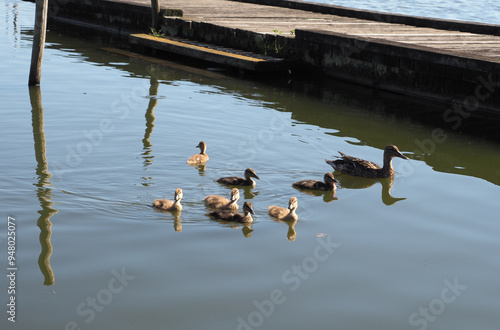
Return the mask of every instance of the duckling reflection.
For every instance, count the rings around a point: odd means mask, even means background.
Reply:
[[[221,196],[213,195],[209,195],[204,198],[203,201],[207,207],[218,209],[233,210],[237,210],[238,208],[237,202],[240,196],[238,188],[233,188],[229,199]]]
[[[205,176],[206,174],[206,165],[204,164],[200,165],[192,165],[192,167],[197,169],[198,171],[198,175],[201,176]]]
[[[335,200],[338,200],[338,197],[336,197],[336,190],[329,191],[313,190],[302,189],[294,187],[296,189],[300,190],[300,192],[308,195],[315,196],[322,196],[324,202],[329,203]]]
[[[218,183],[227,185],[248,186],[255,187],[256,183],[252,178],[260,179],[253,169],[249,168],[247,168],[244,172],[244,178],[240,177],[222,177],[216,180]]]
[[[182,232],[182,220],[180,218],[179,214],[176,214],[174,217],[174,228],[175,232]]]
[[[285,223],[288,227],[287,235],[287,239],[290,241],[295,241],[297,234],[295,228],[296,222],[297,224],[297,219],[292,220],[288,221],[279,220],[277,219],[273,219],[277,222]]]
[[[206,151],[207,147],[205,142],[204,141],[200,141],[198,145],[195,147],[200,148],[200,153],[192,156],[188,158],[187,163],[187,164],[192,165],[202,165],[209,161],[209,157],[206,153]]]
[[[243,191],[243,195],[244,199],[254,199],[257,195],[258,197],[259,193],[258,191],[254,191],[252,186],[242,186],[241,188]]]
[[[174,199],[173,201],[164,199],[158,199],[154,201],[152,205],[153,207],[167,211],[175,211],[179,212],[182,211],[182,206],[180,202],[183,196],[183,193],[181,188],[177,188],[174,194]]]
[[[243,210],[244,214],[243,215],[237,212],[226,210],[218,210],[209,212],[207,215],[216,219],[226,221],[233,222],[237,222],[247,224],[253,223],[254,220],[252,216],[256,213],[254,213],[253,206],[251,202],[246,201],[243,206]]]
[[[408,159],[408,157],[404,156],[395,145],[389,145],[384,149],[383,166],[382,168],[378,165],[372,162],[347,155],[339,151],[340,159],[334,160],[325,160],[327,164],[331,165],[336,170],[344,174],[369,178],[386,178],[394,176],[394,170],[392,166],[392,158],[397,157],[404,159]]]
[[[279,220],[286,221],[292,220],[296,220],[298,219],[298,215],[296,214],[296,210],[298,206],[298,201],[296,197],[291,197],[288,204],[288,208],[284,208],[274,205],[268,207],[268,213],[273,217]]]
[[[363,189],[368,188],[372,186],[377,182],[381,183],[382,189],[381,194],[382,202],[386,205],[392,205],[399,201],[407,199],[405,198],[396,198],[391,195],[391,191],[394,181],[394,177],[384,178],[378,179],[356,178],[348,175],[344,176],[342,175],[338,177],[339,179],[339,183],[342,188],[349,189]]]

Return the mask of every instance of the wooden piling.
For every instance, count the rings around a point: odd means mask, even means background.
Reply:
[[[159,0],[151,0],[152,21],[152,28],[158,31],[160,28],[160,21],[161,17],[160,16],[160,7]]]
[[[36,9],[33,41],[31,62],[28,85],[30,86],[39,85],[41,80],[41,71],[44,48],[45,41],[46,35],[47,15],[48,9],[48,0],[36,0]]]

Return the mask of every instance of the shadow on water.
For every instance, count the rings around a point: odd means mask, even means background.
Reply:
[[[445,115],[456,107],[376,90],[329,79],[309,80],[305,77],[272,79],[265,81],[252,77],[253,83],[228,74],[185,65],[191,62],[177,62],[164,53],[151,57],[113,48],[97,49],[95,43],[118,43],[122,47],[126,47],[123,41],[90,34],[85,36],[92,44],[79,41],[75,44],[75,38],[49,32],[47,36],[49,47],[65,52],[69,49],[80,54],[86,61],[115,68],[128,73],[130,77],[153,79],[168,84],[187,79],[197,84],[210,86],[239,97],[260,102],[273,110],[290,112],[296,125],[314,125],[326,129],[328,134],[344,138],[349,144],[370,146],[382,150],[389,144],[395,144],[412,159],[422,161],[437,171],[481,178],[500,186],[500,171],[494,166],[500,162],[500,156],[496,151],[500,142],[500,115],[472,112],[462,117]],[[152,160],[150,156],[151,146],[148,138],[153,128],[153,109],[157,102],[152,98],[146,115],[147,123],[144,146],[145,165]],[[323,151],[334,155],[339,149],[335,146],[322,146]],[[158,86],[151,82],[151,96]],[[204,176],[204,170],[199,168],[199,174]]]
[[[46,143],[44,129],[44,124],[41,92],[39,86],[29,87],[29,93],[32,110],[32,121],[34,142],[35,156],[37,164],[36,171],[38,177],[37,188],[37,195],[42,209],[37,212],[41,215],[37,221],[37,225],[40,229],[40,234],[39,238],[41,247],[41,252],[38,261],[40,269],[45,278],[44,285],[53,285],[55,282],[55,277],[50,262],[50,257],[52,253],[51,234],[51,228],[52,224],[50,221],[51,216],[59,211],[54,209],[52,200],[51,175],[49,171],[46,156]]]

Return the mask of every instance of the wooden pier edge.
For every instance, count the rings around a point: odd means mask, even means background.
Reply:
[[[359,9],[333,5],[295,0],[228,0],[231,1],[240,2],[302,10],[320,13],[361,19],[387,23],[402,24],[418,27],[426,27],[444,30],[457,31],[500,36],[500,28],[498,25],[474,22],[470,22],[454,20],[433,18],[417,16],[390,13]]]

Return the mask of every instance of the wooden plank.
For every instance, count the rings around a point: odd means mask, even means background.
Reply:
[[[247,52],[241,52],[233,49],[223,48],[201,43],[196,43],[175,38],[162,38],[144,34],[132,34],[130,37],[131,42],[137,44],[164,51],[220,64],[253,71],[283,71],[287,69],[286,64],[283,59],[260,55]]]

